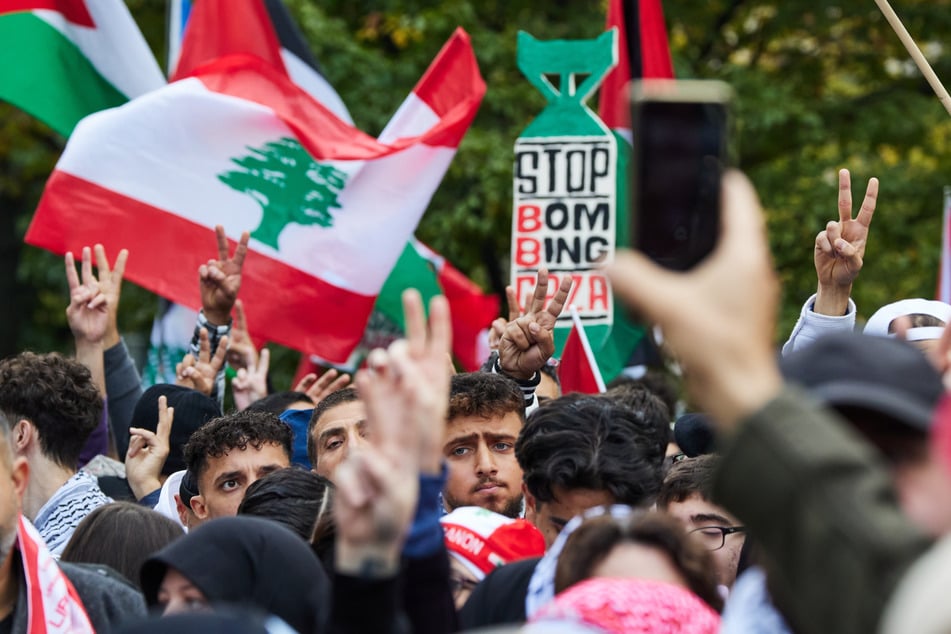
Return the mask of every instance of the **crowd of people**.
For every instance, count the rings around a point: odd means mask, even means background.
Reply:
[[[197,271],[202,306],[188,353],[176,367],[176,383],[144,387],[116,323],[127,251],[111,262],[99,244],[64,258],[75,356],[23,352],[0,362],[0,632],[456,632],[822,633],[951,632],[951,611],[939,595],[949,574],[951,518],[951,402],[944,397],[951,362],[950,305],[918,299],[895,302],[871,315],[862,334],[854,332],[858,309],[849,297],[862,265],[879,186],[874,178],[854,219],[849,172],[840,172],[839,213],[817,236],[814,255],[819,285],[780,355],[774,345],[778,291],[756,193],[745,177],[732,171],[723,178],[722,233],[715,252],[689,272],[665,271],[636,252],[621,252],[607,268],[617,299],[658,326],[684,380],[658,369],[639,379],[617,378],[602,395],[560,394],[552,334],[570,291],[570,276],[554,289],[541,269],[532,298],[492,324],[492,354],[479,372],[457,373],[453,367],[448,302],[436,296],[425,311],[418,292],[404,292],[405,338],[372,352],[353,378],[334,370],[304,377],[291,391],[276,390],[268,376],[269,351],[255,349],[238,295],[249,236],[244,234],[233,254],[220,227],[217,256]]]

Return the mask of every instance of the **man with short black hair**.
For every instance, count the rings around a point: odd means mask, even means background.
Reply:
[[[12,424],[10,443],[15,455],[26,459],[30,474],[29,483],[23,495],[24,514],[32,521],[50,550],[57,556],[61,553],[79,522],[95,508],[112,501],[100,489],[95,478],[77,469],[79,457],[88,437],[97,426],[102,413],[103,403],[89,370],[79,363],[55,353],[38,355],[29,351],[0,361],[0,410]]]
[[[268,473],[290,466],[292,451],[292,433],[289,426],[272,413],[246,410],[209,421],[192,435],[184,451],[187,468],[194,476],[199,493],[191,498],[190,505],[200,523],[217,517],[234,516],[248,486]]]
[[[715,471],[719,466],[720,458],[712,453],[682,460],[674,464],[666,476],[657,499],[657,507],[678,519],[693,538],[711,551],[719,585],[729,588],[735,583],[741,552],[745,542],[745,529],[733,514],[710,500]]]
[[[478,506],[512,518],[518,517],[522,511],[521,470],[515,457],[515,444],[525,420],[525,399],[517,384],[502,375],[480,372],[452,376],[449,407],[443,451],[449,475],[442,495],[447,512],[465,506]]]
[[[331,480],[338,465],[345,461],[352,447],[366,446],[366,409],[356,390],[349,387],[331,393],[325,397],[315,406],[310,419],[307,436],[307,451],[312,469],[318,474]]]

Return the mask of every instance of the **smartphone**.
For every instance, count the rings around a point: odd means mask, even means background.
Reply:
[[[632,82],[631,99],[633,146],[630,228],[633,246],[661,265],[674,270],[688,270],[703,260],[715,247],[719,234],[721,176],[727,164],[732,89],[724,82],[703,80],[643,80]]]

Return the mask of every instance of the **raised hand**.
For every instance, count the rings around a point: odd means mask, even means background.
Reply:
[[[200,288],[203,311],[209,322],[216,325],[224,325],[229,322],[231,311],[235,303],[241,283],[242,270],[247,251],[249,232],[242,233],[233,258],[229,254],[229,247],[226,234],[222,226],[218,224],[216,231],[218,250],[218,259],[212,259],[199,267]]]
[[[234,304],[235,317],[234,324],[230,332],[231,341],[226,354],[226,361],[237,370],[256,367],[258,363],[258,354],[248,330],[246,316],[244,310],[243,302],[239,299]]]
[[[218,347],[213,356],[210,351],[210,345],[207,330],[202,328],[200,332],[199,353],[197,360],[191,353],[186,353],[182,361],[176,365],[176,384],[185,387],[196,390],[207,395],[211,394],[218,374],[224,365],[226,352],[228,345],[228,337],[224,336],[220,339]]]
[[[451,346],[451,329],[446,298],[438,297],[431,302],[428,333],[421,300],[417,291],[407,291],[403,296],[407,338],[393,343],[388,352],[374,350],[368,359],[368,369],[357,374],[356,385],[366,406],[370,446],[352,451],[335,473],[336,493],[334,511],[338,526],[335,567],[343,573],[374,577],[394,575],[398,569],[400,552],[410,527],[418,500],[420,472],[438,473],[441,443],[448,406],[450,367],[446,362]]]
[[[608,270],[612,285],[619,300],[662,327],[666,344],[683,363],[688,386],[697,403],[712,415],[722,429],[730,429],[742,418],[761,407],[779,392],[782,382],[776,363],[773,340],[779,297],[779,285],[770,258],[759,201],[751,183],[740,172],[730,171],[723,178],[722,233],[715,251],[699,265],[685,274],[661,268],[639,253],[622,250]]]
[[[549,281],[547,269],[540,269],[536,285],[525,314],[508,322],[499,343],[499,365],[504,372],[514,378],[525,380],[529,379],[544,366],[554,353],[554,345],[553,332],[557,318],[561,314],[572,284],[570,276],[563,276],[559,287],[548,306],[545,305]],[[510,316],[513,316],[513,304],[517,310],[517,305],[510,296],[509,307]]]
[[[109,262],[103,245],[97,243],[94,248],[100,292],[106,299],[106,304],[108,312],[108,318],[107,329],[103,341],[104,347],[109,348],[119,343],[120,337],[117,324],[117,316],[120,300],[122,282],[129,253],[126,249],[122,249],[117,256],[114,266],[110,267]]]
[[[520,306],[518,305],[517,296],[513,287],[510,285],[505,288],[508,310],[508,319],[500,318],[493,320],[488,333],[488,346],[490,350],[497,350],[506,327],[508,323],[522,316],[522,311]]]
[[[868,183],[865,196],[857,216],[853,219],[853,203],[849,170],[843,169],[839,171],[838,221],[830,221],[824,230],[817,235],[815,243],[814,260],[818,282],[817,299],[814,308],[815,312],[828,315],[843,315],[847,307],[852,285],[862,268],[869,229],[876,206],[879,187],[879,179],[871,178]]]
[[[319,378],[313,373],[309,373],[302,378],[295,387],[293,391],[305,393],[313,401],[315,405],[332,393],[344,388],[350,383],[351,379],[349,375],[340,373],[335,369],[328,369]]]
[[[240,411],[245,409],[252,403],[261,398],[267,396],[267,378],[269,367],[269,349],[263,348],[259,356],[257,363],[249,367],[239,369],[236,376],[231,382],[233,396],[236,409]]]
[[[81,279],[77,273],[73,254],[69,251],[65,257],[66,276],[70,294],[70,302],[66,310],[67,320],[78,346],[84,343],[97,344],[102,342],[107,331],[109,316],[106,296],[102,293],[100,283],[92,273],[91,254],[89,247],[84,247],[82,254]]]
[[[130,441],[125,460],[127,479],[137,500],[162,487],[160,478],[161,472],[170,451],[169,441],[174,415],[174,408],[167,407],[167,398],[163,395],[158,398],[158,420],[155,432],[143,428],[129,427]]]

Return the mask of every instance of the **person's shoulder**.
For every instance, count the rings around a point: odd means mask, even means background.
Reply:
[[[473,628],[483,626],[525,622],[525,602],[529,584],[536,567],[541,558],[528,558],[496,568],[481,582],[476,586],[460,613],[460,623],[463,628]]]
[[[82,602],[93,625],[97,631],[108,631],[119,624],[145,616],[147,612],[143,595],[133,584],[111,568],[102,565],[59,562],[59,567],[74,586]]]

